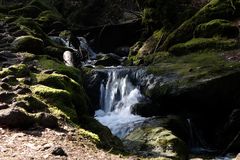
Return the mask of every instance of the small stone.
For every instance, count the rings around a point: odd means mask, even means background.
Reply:
[[[0,103],[0,110],[9,108],[9,106],[5,103]]]
[[[2,82],[11,83],[17,83],[18,81],[14,75],[9,75],[5,77],[2,79]]]
[[[2,83],[0,83],[0,87],[5,90],[10,90],[11,88],[12,87],[8,84],[4,82]]]
[[[66,156],[67,158],[67,155],[64,150],[60,147],[57,147],[53,149],[52,154],[56,156]]]
[[[29,77],[28,77],[24,79],[23,83],[27,85],[31,85],[32,83],[32,79]]]
[[[21,88],[16,91],[17,94],[22,94],[20,95],[31,93],[31,90],[28,88]]]
[[[18,101],[16,102],[15,102],[11,105],[14,107],[20,107],[26,109],[28,108],[28,104],[27,106],[26,102],[22,101]]]
[[[46,70],[42,71],[43,74],[51,74],[55,71],[51,69]]]
[[[5,92],[0,92],[0,102],[8,103],[12,102],[13,98],[17,95],[16,94],[12,92],[4,91]]]
[[[47,150],[52,147],[52,144],[47,144],[43,145],[43,146],[41,150],[43,151]]]

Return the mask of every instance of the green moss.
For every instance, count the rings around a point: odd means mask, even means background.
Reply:
[[[172,132],[161,127],[153,127],[145,126],[136,129],[128,135],[127,136],[124,141],[126,148],[141,155],[145,155],[147,152],[150,158],[156,157],[154,158],[168,157],[172,159],[181,160],[183,160],[187,158],[187,148],[184,142],[173,134]],[[161,156],[164,155],[166,156]]]
[[[27,33],[29,35],[31,35],[35,37],[43,39],[44,41],[49,38],[47,36],[44,32],[43,32],[38,23],[36,23],[33,19],[29,18],[20,17],[15,21],[11,23],[14,24],[20,27],[20,29]]]
[[[82,86],[81,86],[75,81],[64,75],[58,74],[37,74],[36,76],[37,80],[37,83],[52,87],[59,89],[63,89],[67,91],[71,94],[72,102],[75,106],[75,108],[79,108],[79,111],[85,113],[86,113],[87,105],[87,101],[88,99]]]
[[[80,70],[77,69],[73,67],[70,67],[66,66],[61,62],[48,56],[40,56],[38,57],[39,63],[43,69],[50,69],[54,70],[58,73],[61,74],[66,75],[71,78],[77,82],[82,82],[81,74]]]
[[[169,33],[167,29],[163,27],[162,29],[158,30],[155,31],[143,44],[138,42],[132,47],[131,52],[128,58],[129,60],[133,61],[134,64],[137,65],[141,63],[145,63],[143,61],[145,60],[145,56],[148,55],[152,54],[157,51],[160,46],[164,41],[168,34]]]
[[[238,37],[239,33],[239,31],[238,27],[233,25],[231,21],[220,19],[215,19],[211,21],[206,23],[201,24],[197,26],[194,32],[194,36],[197,37],[202,37],[209,38],[214,36],[218,36],[225,37],[234,38]]]
[[[32,113],[43,112],[48,112],[48,105],[42,101],[38,98],[34,96],[26,95],[22,95],[24,96],[19,96],[17,97],[17,101],[22,101],[26,102],[27,105],[23,108],[28,112]]]
[[[36,54],[41,54],[42,50],[43,50],[44,44],[42,40],[38,38],[31,36],[22,36],[17,38],[13,41],[12,45],[12,49],[13,47],[14,51],[19,52],[28,52]]]
[[[88,131],[80,128],[81,129],[78,129],[77,133],[78,131],[78,133],[81,137],[89,139],[96,144],[99,144],[100,143],[100,139],[98,135]]]
[[[180,26],[171,33],[167,38],[161,47],[162,50],[166,50],[168,49],[175,44],[185,42],[193,38],[193,34],[196,27],[200,24],[208,22],[215,19],[233,19],[233,18],[238,16],[239,15],[238,11],[239,9],[234,7],[239,7],[239,3],[238,1],[234,1],[232,5],[231,1],[225,0],[211,0],[207,5],[197,12],[194,16],[187,20]]]
[[[67,49],[64,47],[56,45],[50,45],[46,47],[45,47],[43,52],[44,52],[45,55],[50,55],[48,56],[54,57],[60,59],[62,59],[63,55],[63,54],[66,50],[70,50],[68,49]]]
[[[36,86],[31,86],[31,89],[35,96],[42,100],[44,102],[49,105],[50,108],[49,109],[53,114],[59,117],[62,115],[66,115],[71,121],[76,122],[77,122],[78,118],[75,109],[71,100],[71,95],[68,91],[60,89],[53,88],[42,85],[34,85]]]
[[[0,77],[2,78],[9,75],[15,75],[17,77],[21,77],[25,76],[29,74],[29,71],[26,65],[24,64],[16,64],[18,65],[13,65],[7,68],[3,68],[1,72],[0,70]]]
[[[84,116],[80,124],[83,128],[88,130],[98,135],[100,140],[99,147],[102,147],[106,149],[112,149],[116,150],[121,151],[123,147],[122,144],[121,140],[117,138],[118,137],[112,135],[111,131],[106,127],[101,124],[96,119],[89,117]]]
[[[227,50],[233,49],[237,47],[238,44],[237,40],[233,39],[225,39],[219,38],[215,37],[217,38],[195,38],[185,43],[180,43],[173,46],[168,51],[174,55],[179,56],[190,53],[202,50],[209,49]]]
[[[203,79],[207,79],[216,76],[223,75],[228,72],[234,69],[236,69],[240,67],[240,63],[231,61],[227,61],[217,50],[204,50],[195,53],[179,57],[167,57],[163,59],[157,64],[148,67],[148,72],[152,73],[156,75],[166,75],[164,74],[172,75],[170,74],[175,75],[174,77],[179,80],[178,82],[174,81],[174,85],[170,85],[170,86],[174,86],[188,83],[190,86],[191,82],[193,82],[197,80]],[[164,87],[168,88],[170,87],[166,86]]]

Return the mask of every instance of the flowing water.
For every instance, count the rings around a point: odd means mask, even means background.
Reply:
[[[138,87],[133,85],[129,76],[128,72],[124,72],[123,70],[117,69],[109,69],[108,72],[108,78],[102,81],[100,89],[100,105],[101,109],[95,112],[95,117],[96,119],[111,130],[113,134],[121,138],[122,138],[126,135],[137,126],[141,124],[144,120],[146,119],[142,117],[131,113],[131,110],[134,105],[144,100],[144,96],[141,93]]]

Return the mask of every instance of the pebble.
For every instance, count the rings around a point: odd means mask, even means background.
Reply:
[[[53,149],[52,154],[56,156],[67,156],[67,155],[64,150],[60,147],[57,147]]]
[[[10,90],[11,88],[12,87],[8,84],[4,82],[2,83],[0,83],[0,87],[5,90]]]
[[[9,106],[5,103],[0,103],[0,110],[9,108]]]

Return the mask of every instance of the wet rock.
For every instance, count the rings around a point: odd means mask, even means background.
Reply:
[[[57,147],[53,149],[52,154],[56,156],[66,156],[67,158],[67,155],[64,150],[60,147]]]
[[[44,127],[50,128],[54,128],[58,127],[58,121],[56,117],[48,113],[40,113],[36,115],[36,117],[38,124]]]
[[[34,122],[33,118],[27,114],[24,110],[16,108],[10,108],[8,109],[0,110],[0,125],[3,126],[12,128],[25,128],[31,126]]]
[[[0,103],[0,110],[9,108],[9,106],[5,103]]]
[[[7,91],[2,91],[4,92],[0,92],[0,102],[11,103],[14,97],[17,96],[15,93]]]
[[[96,61],[95,65],[111,66],[117,66],[121,64],[121,57],[118,56],[112,53],[110,54],[102,54],[101,58]]]

